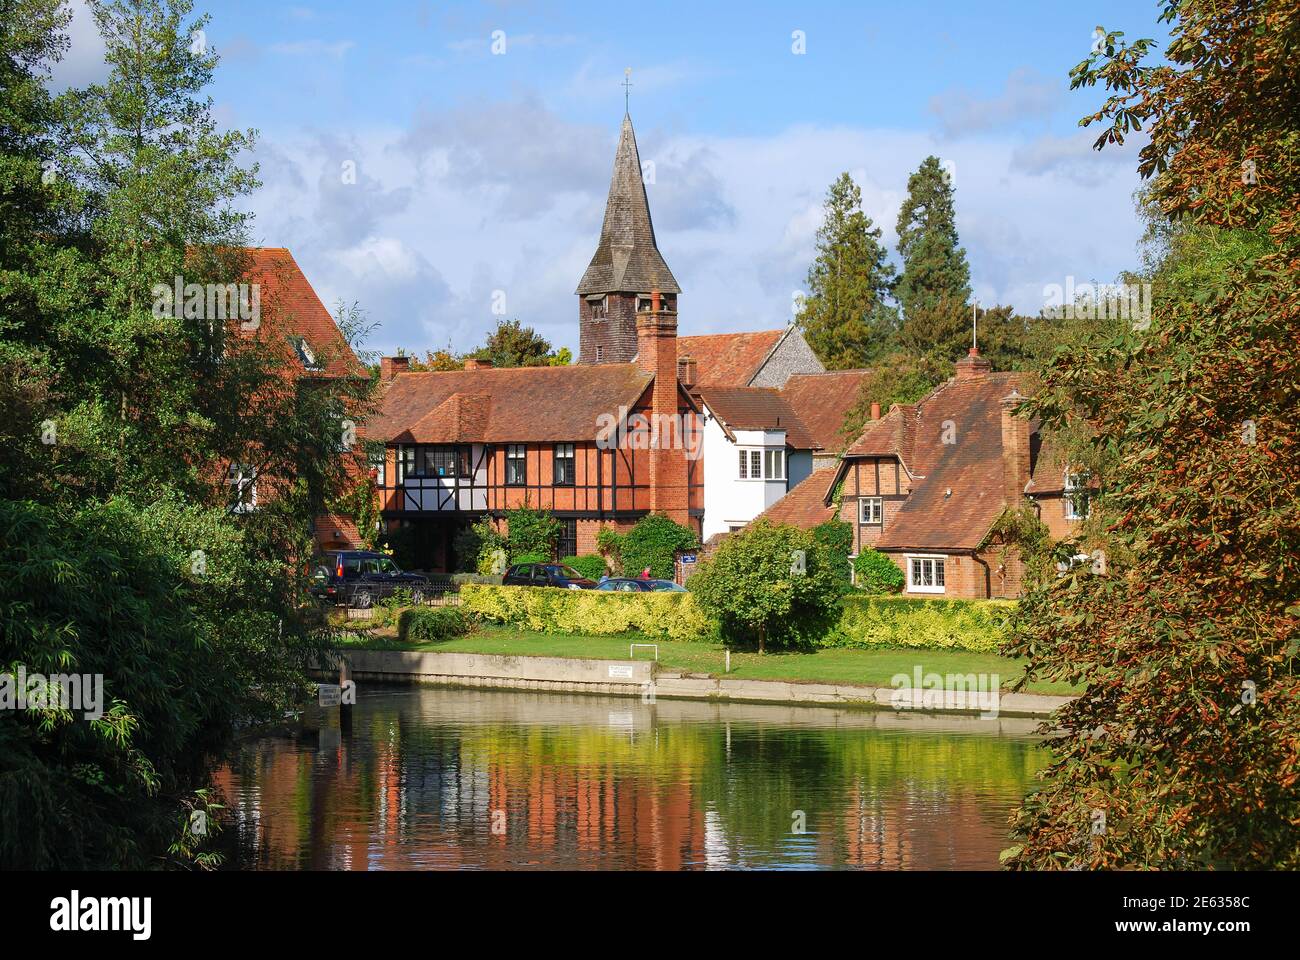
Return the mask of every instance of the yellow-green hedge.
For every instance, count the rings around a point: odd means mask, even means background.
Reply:
[[[662,592],[628,593],[604,591],[466,584],[460,590],[463,609],[488,620],[549,633],[617,634],[632,631],[673,640],[696,641],[710,638],[716,634],[714,624],[699,608],[694,598],[688,593]]]
[[[972,600],[894,596],[850,595],[844,599],[844,609],[837,629],[826,639],[826,645],[854,647],[914,647],[958,649],[993,652],[1007,639],[1007,622],[1015,607],[1015,602],[1008,600]]]

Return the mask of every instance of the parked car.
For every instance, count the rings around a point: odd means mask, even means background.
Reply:
[[[336,551],[323,554],[313,563],[311,594],[327,602],[361,608],[369,608],[376,602],[403,590],[409,591],[413,602],[421,603],[430,590],[430,581],[423,575],[404,572],[387,555],[369,551]]]
[[[658,579],[628,578],[608,578],[599,582],[596,589],[603,590],[625,592],[686,592],[686,588],[670,580]]]
[[[556,563],[530,563],[514,565],[508,568],[503,578],[503,585],[526,586],[548,586],[572,589],[592,589],[596,587],[596,582],[570,567]]]

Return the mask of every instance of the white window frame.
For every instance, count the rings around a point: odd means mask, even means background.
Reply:
[[[786,450],[782,448],[765,448],[763,457],[764,479],[769,480],[786,480]]]
[[[739,480],[756,482],[773,481],[784,481],[786,477],[787,456],[785,448],[759,447],[737,448],[738,456],[738,471],[737,476]],[[769,475],[769,466],[779,467],[779,475]]]
[[[1086,520],[1090,513],[1089,495],[1086,475],[1066,470],[1063,485],[1064,515],[1066,520]],[[1083,509],[1079,511],[1077,497],[1082,492]]]
[[[386,488],[386,469],[387,449],[381,455],[371,461],[371,467],[376,470],[376,487],[381,488]]]
[[[946,593],[946,555],[916,555],[908,554],[904,556],[906,565],[907,593],[926,593],[941,594]],[[920,564],[923,573],[927,564],[930,566],[930,584],[921,583],[917,584],[914,578],[914,564]],[[943,579],[944,583],[937,583],[938,579]],[[922,580],[926,579],[923,574]]]
[[[883,497],[864,497],[859,500],[859,524],[866,526],[883,526]],[[869,515],[874,512],[874,519]],[[869,507],[875,509],[869,512]]]
[[[232,488],[232,513],[239,514],[246,514],[256,511],[257,505],[256,470],[248,465],[233,463],[228,467],[226,483]]]

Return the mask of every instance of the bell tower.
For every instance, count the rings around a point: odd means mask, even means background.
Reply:
[[[675,312],[679,286],[658,250],[643,180],[635,135],[629,114],[624,117],[598,246],[578,286],[580,334],[578,363],[598,363],[631,362],[638,351],[637,313],[652,310],[652,292],[658,291],[662,300],[657,309]]]

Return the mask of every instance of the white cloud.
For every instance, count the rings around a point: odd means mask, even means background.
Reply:
[[[930,98],[930,112],[938,116],[943,136],[956,137],[1006,128],[1027,120],[1040,119],[1051,115],[1063,102],[1067,87],[1060,79],[1043,75],[1030,68],[1020,68],[1009,76],[1001,93],[993,97],[983,98],[960,89],[948,91]]]
[[[349,40],[333,42],[329,42],[317,39],[310,39],[296,42],[270,44],[268,49],[271,53],[287,56],[323,57],[331,59],[340,59],[351,49],[355,46],[354,42]]]
[[[84,0],[68,0],[67,4],[73,15],[67,29],[69,47],[62,59],[52,69],[50,88],[55,92],[105,81],[109,75],[109,68],[104,59],[105,45],[92,15]]]

